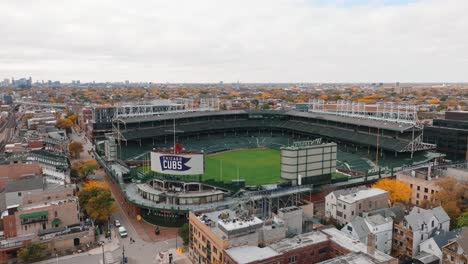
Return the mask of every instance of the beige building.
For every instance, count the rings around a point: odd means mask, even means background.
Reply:
[[[411,170],[407,170],[397,173],[397,180],[398,180],[409,185],[412,191],[411,197],[409,201],[411,204],[422,207],[426,207],[435,201],[434,195],[439,191],[439,187],[436,185],[438,180],[445,177],[453,177],[460,181],[468,181],[468,170],[465,169],[463,163],[459,168],[460,163],[455,165],[427,166]]]
[[[372,188],[360,187],[358,188],[346,189],[334,191],[328,194],[325,198],[325,216],[328,218],[334,219],[340,224],[344,225],[352,221],[356,216],[362,216],[363,213],[383,208],[388,208],[388,192],[377,188]]]
[[[79,202],[77,197],[70,197],[65,199],[53,200],[49,202],[43,202],[25,205],[19,208],[15,215],[17,230],[17,236],[21,236],[31,234],[37,234],[40,230],[44,230],[48,229],[75,224],[80,222],[79,207]]]

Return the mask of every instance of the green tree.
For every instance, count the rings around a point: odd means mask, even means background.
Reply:
[[[184,245],[188,245],[189,241],[189,225],[188,223],[184,223],[180,228],[178,232],[179,236],[182,238],[183,242]]]
[[[22,248],[18,251],[18,256],[21,262],[26,263],[24,262],[29,262],[35,260],[36,260],[41,257],[45,249],[45,245],[36,243],[32,243]]]
[[[95,221],[107,221],[112,214],[115,208],[114,205],[114,200],[109,189],[93,186],[94,187],[82,189],[78,194],[78,195],[81,206],[89,216],[89,217]]]
[[[457,220],[457,227],[460,228],[464,227],[468,227],[468,212],[464,212]]]

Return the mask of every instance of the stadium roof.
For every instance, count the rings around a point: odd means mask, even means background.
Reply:
[[[412,128],[414,125],[407,123],[397,123],[383,120],[346,117],[332,114],[292,111],[256,110],[229,110],[227,111],[216,111],[194,112],[179,113],[145,117],[137,117],[119,118],[118,121],[125,123],[133,123],[153,121],[164,120],[169,120],[183,118],[210,116],[232,115],[245,114],[266,114],[287,115],[292,116],[327,120],[336,122],[384,129],[402,132]]]

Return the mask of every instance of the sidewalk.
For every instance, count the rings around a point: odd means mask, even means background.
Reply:
[[[112,239],[112,241],[110,241],[106,239],[102,238],[104,239],[100,241],[105,241],[104,248],[104,252],[112,252],[120,248],[120,244],[118,239]],[[88,254],[91,255],[95,255],[102,254],[102,246],[95,248],[88,251]]]
[[[128,215],[122,205],[123,205],[124,201],[119,189],[116,187],[108,175],[104,174],[104,179],[107,183],[110,188],[113,195],[116,201],[116,206],[118,206],[124,216],[131,224],[135,230],[139,237],[141,239],[146,242],[156,242],[165,241],[169,239],[175,239],[178,232],[178,228],[160,227],[160,235],[156,235],[155,232],[156,226],[148,223],[143,220],[137,221],[135,218]]]

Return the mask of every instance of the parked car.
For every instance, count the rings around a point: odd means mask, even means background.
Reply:
[[[126,229],[124,228],[126,227],[120,226],[118,229],[118,230],[120,237],[124,238],[127,237],[128,234]]]
[[[115,227],[120,227],[121,225],[120,221],[117,219],[115,219],[114,222]]]

